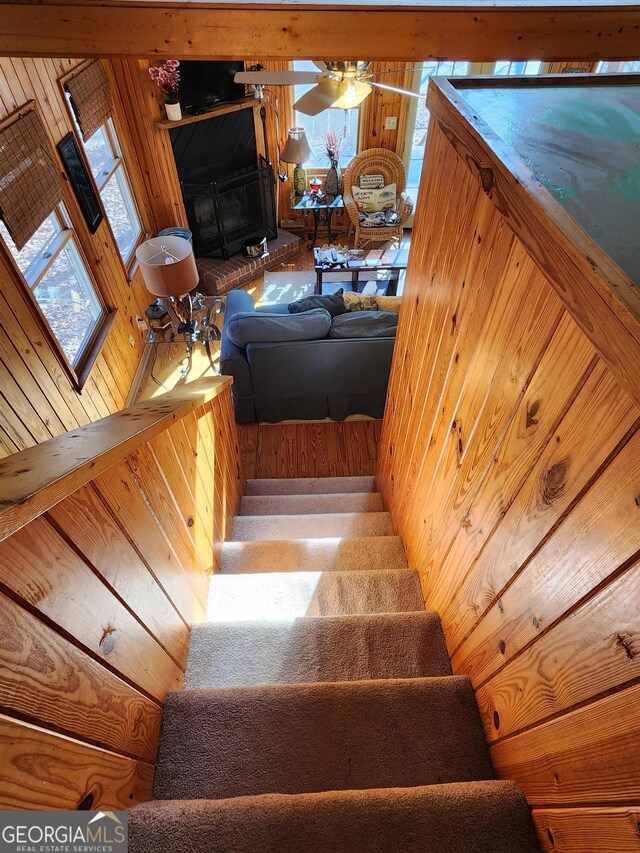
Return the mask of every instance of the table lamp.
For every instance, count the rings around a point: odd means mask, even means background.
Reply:
[[[307,173],[302,165],[310,159],[311,151],[304,128],[298,127],[289,129],[287,141],[281,153],[280,158],[282,162],[295,164],[293,183],[294,181],[294,191],[297,196],[303,196],[307,187]]]
[[[199,276],[191,244],[185,238],[174,236],[159,236],[150,239],[141,244],[136,251],[136,255],[146,287],[154,296],[169,299],[172,307],[180,322],[179,331],[184,331],[192,325],[192,305],[190,293],[199,283]]]

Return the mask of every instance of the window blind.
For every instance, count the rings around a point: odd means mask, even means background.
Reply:
[[[112,101],[107,76],[101,61],[97,60],[92,62],[68,80],[66,86],[70,94],[72,107],[85,142],[105,123],[112,113]]]
[[[57,165],[44,127],[36,110],[32,109],[21,114],[8,125],[0,129],[0,215],[18,249],[22,249],[30,238],[63,198],[63,187],[61,173]]]

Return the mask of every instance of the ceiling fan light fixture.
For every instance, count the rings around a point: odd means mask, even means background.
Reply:
[[[332,107],[346,110],[355,108],[366,99],[372,90],[371,86],[365,83],[357,81],[349,81],[344,92],[333,104]]]

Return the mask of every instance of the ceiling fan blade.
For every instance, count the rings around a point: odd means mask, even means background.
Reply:
[[[287,85],[315,83],[323,79],[323,75],[319,72],[276,71],[263,70],[259,71],[237,72],[234,77],[234,81],[239,84],[260,85]]]
[[[296,111],[313,116],[317,115],[324,110],[333,106],[345,92],[348,84],[328,78],[324,78],[317,85],[303,95],[293,106]]]
[[[313,63],[316,67],[324,73],[326,74],[327,70],[327,68],[324,62],[325,61],[315,61],[314,59]]]
[[[367,80],[368,84],[373,87],[382,89],[394,92],[408,96],[413,97],[420,99],[424,99],[425,95],[408,90],[372,81],[374,80]]]

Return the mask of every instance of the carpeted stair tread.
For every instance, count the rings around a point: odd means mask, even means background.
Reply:
[[[268,793],[289,793],[386,787],[405,787],[494,778],[471,683],[467,677],[451,676],[440,678],[364,681],[179,691],[169,694],[164,709],[164,718],[153,795],[158,799],[212,799]]]
[[[394,534],[390,513],[386,512],[360,512],[356,513],[329,513],[305,515],[275,515],[237,516],[233,519],[232,541],[295,539],[360,536],[389,536]]]
[[[329,493],[333,494],[357,492],[371,492],[375,490],[374,476],[356,476],[352,477],[297,478],[279,479],[247,479],[246,484],[246,495],[305,494],[318,494]]]
[[[398,569],[407,568],[407,561],[401,538],[397,536],[372,536],[366,537],[283,540],[236,542],[224,542],[221,571],[225,573],[306,571],[337,571]]]
[[[276,684],[438,676],[451,675],[451,667],[439,615],[424,611],[412,613],[306,618],[283,622],[242,622],[200,623],[192,628],[189,654],[184,685],[185,689],[196,689]]]
[[[513,782],[492,780],[416,787],[336,791],[296,795],[270,794],[219,800],[176,800],[145,803],[129,811],[129,853],[311,853],[482,853],[540,853],[526,800]]]
[[[241,497],[240,515],[244,516],[273,515],[298,515],[311,514],[378,512],[384,511],[384,505],[381,494],[376,492],[306,495],[268,495],[246,496]]]
[[[404,569],[348,572],[297,572],[214,575],[211,579],[206,617],[208,622],[278,620],[304,617],[423,611],[424,603],[417,572]]]

